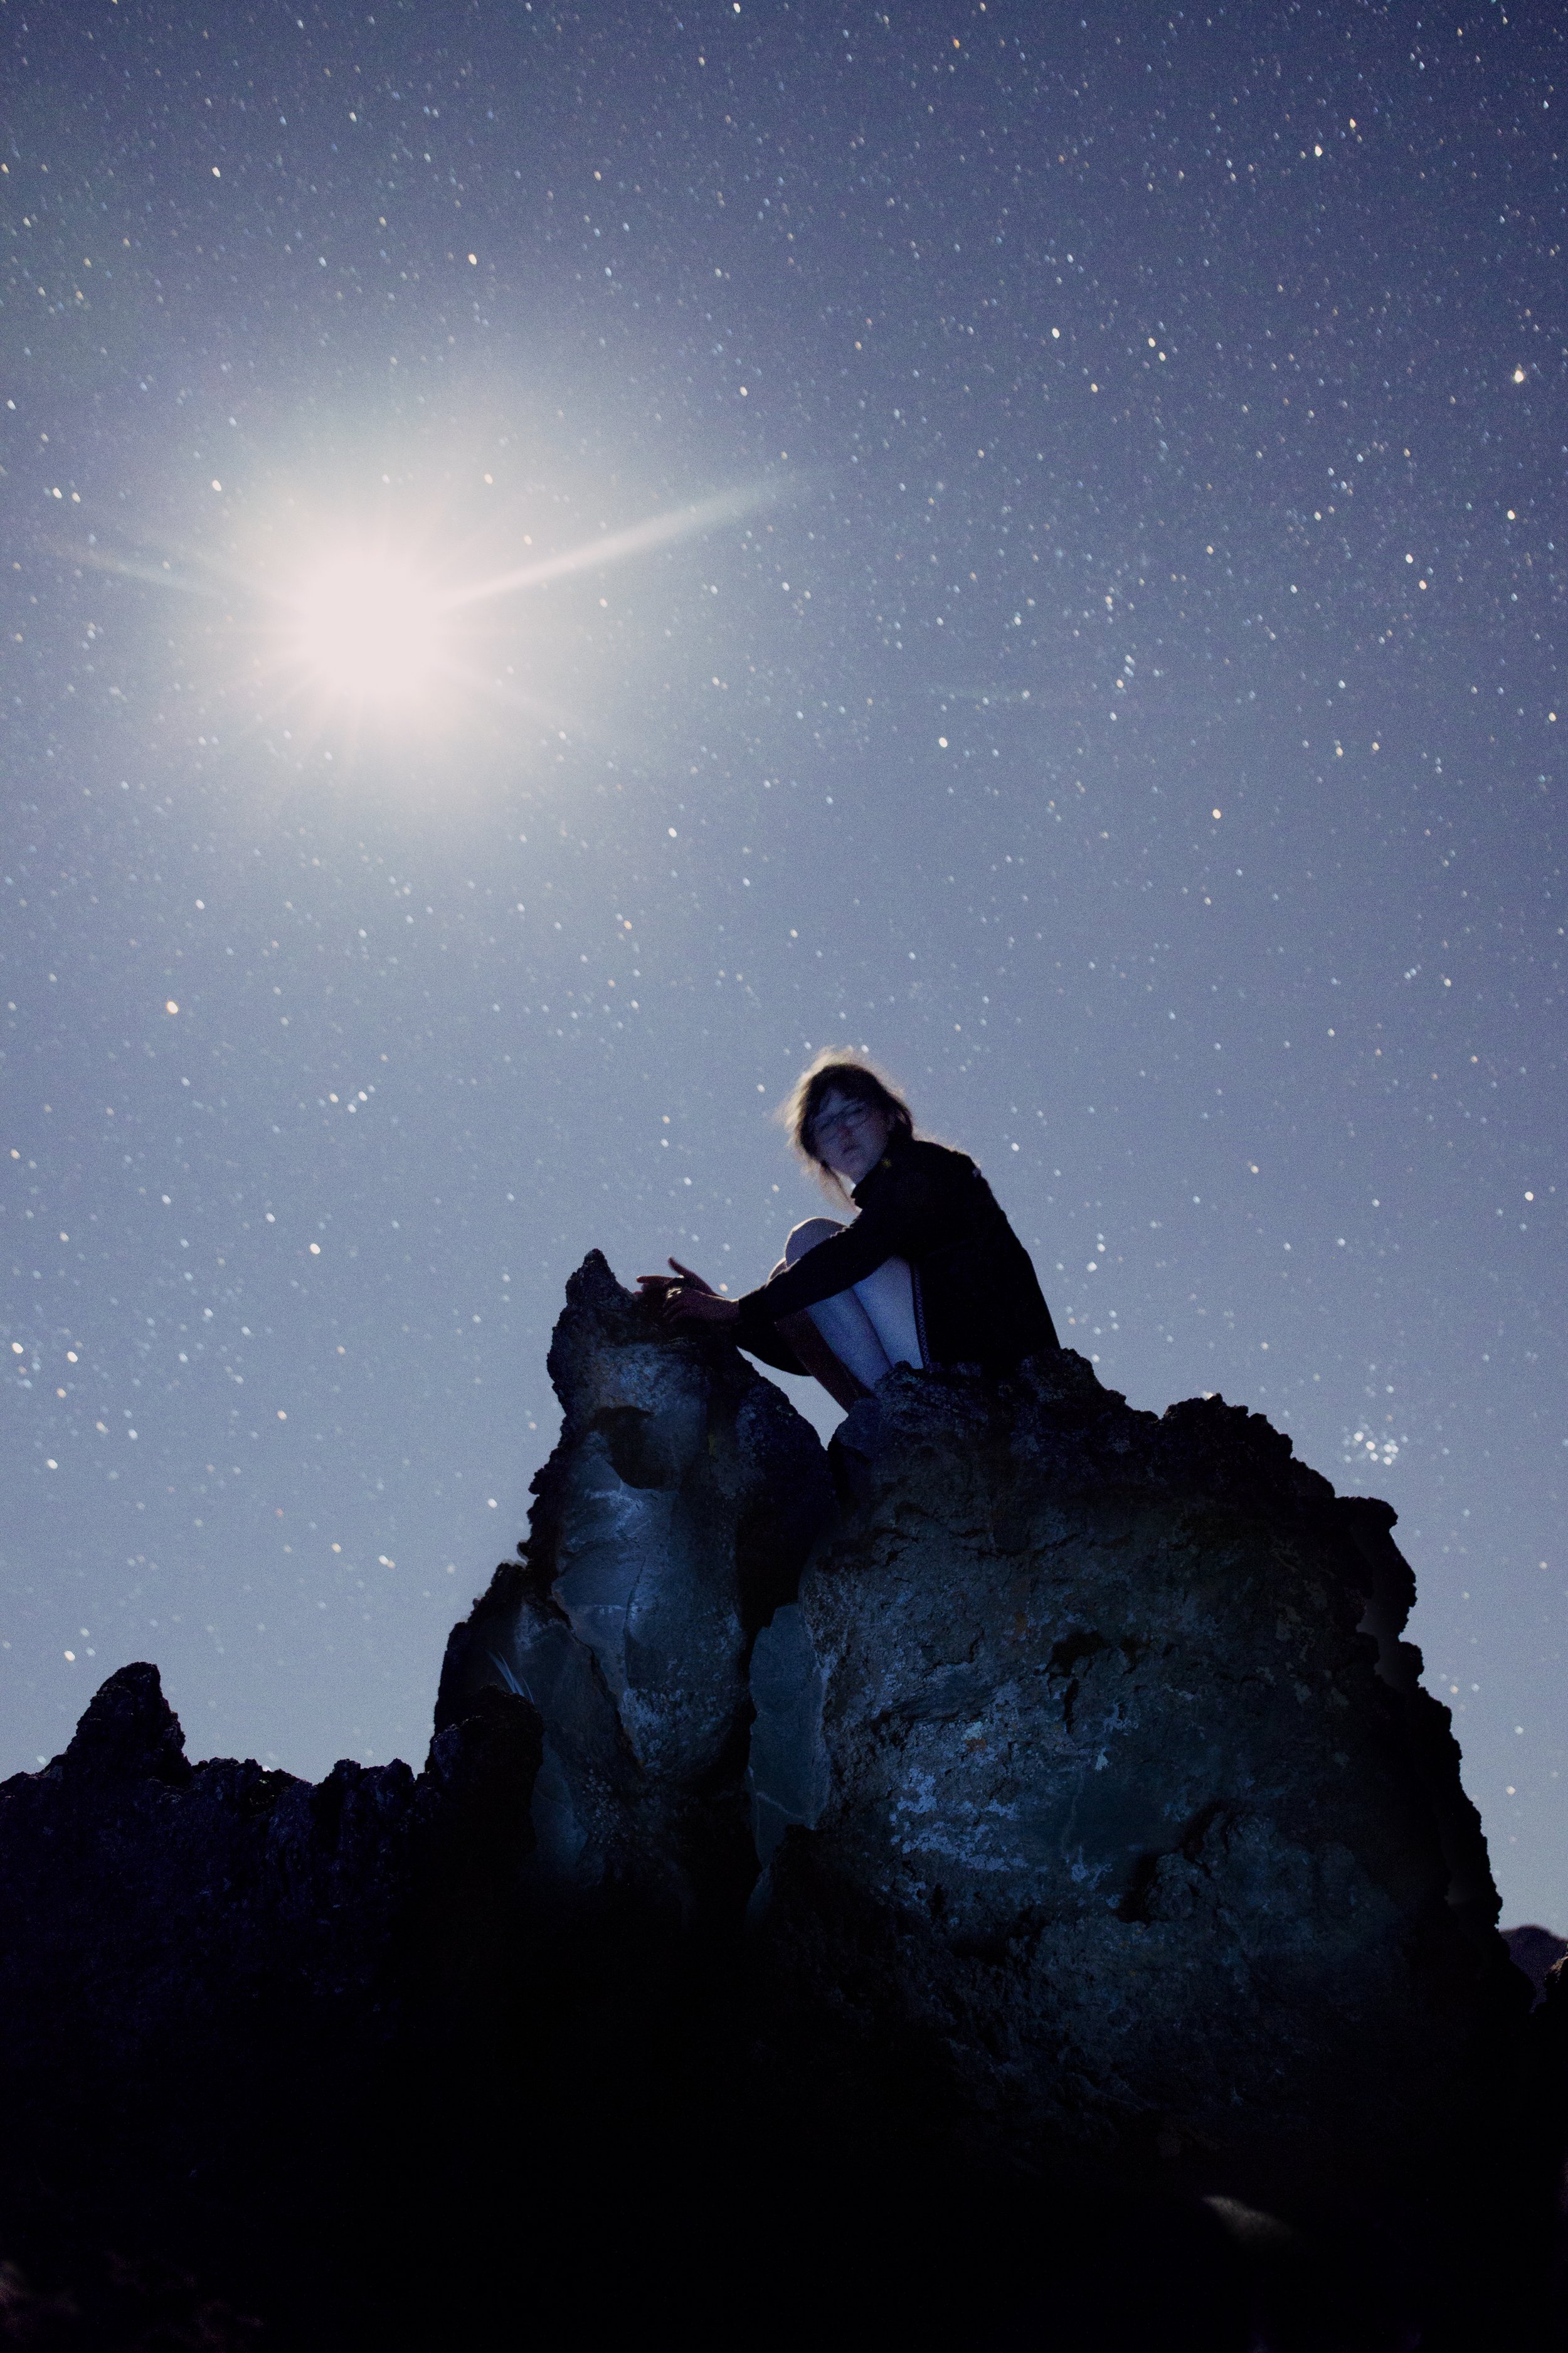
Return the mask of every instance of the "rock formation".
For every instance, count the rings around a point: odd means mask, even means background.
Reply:
[[[1568,1955],[1568,1940],[1537,1924],[1526,1924],[1502,1933],[1513,1965],[1530,1981],[1537,2005],[1546,1999],[1550,1978]]]
[[[521,1565],[506,1565],[448,1645],[436,1709],[438,1728],[461,1716],[474,1693],[489,1685],[529,1696],[544,1716],[544,1757],[533,1800],[541,1882],[591,1890],[610,1879],[687,1906],[713,1883],[744,1893],[755,1873],[742,1790],[752,1711],[746,1672],[755,1632],[793,1591],[812,1541],[832,1514],[832,1488],[819,1441],[778,1390],[726,1345],[664,1334],[595,1251],[571,1279],[548,1363],[564,1416],[559,1444],[532,1485],[537,1500]]]
[[[1461,2087],[1502,1973],[1487,1856],[1443,1709],[1415,1686],[1392,1618],[1383,1651],[1359,1628],[1374,1590],[1405,1581],[1380,1507],[1338,1500],[1262,1419],[1215,1399],[1136,1415],[1068,1354],[999,1395],[974,1381],[901,1374],[852,1416],[843,1443],[864,1446],[864,1502],[813,1558],[799,1599],[823,1683],[816,1827],[787,1837],[773,1865],[763,1930],[794,1996],[814,1979],[883,2032],[890,2006],[924,2046],[943,2052],[963,2100],[1026,2131],[1046,2125],[1101,2139],[1146,2126],[1205,2146],[1279,2146],[1290,2134],[1342,2143],[1358,2117],[1362,2147],[1425,2132]]]
[[[1070,1353],[996,1383],[900,1369],[847,1418],[830,1451],[720,1335],[668,1334],[592,1254],[573,1279],[549,1360],[564,1418],[522,1545],[448,1642],[426,1770],[341,1767],[317,1789],[248,1764],[190,1765],[150,1666],[110,1678],[63,1757],[0,1788],[0,2099],[29,2126],[26,2163],[0,2163],[0,2211],[49,2306],[51,2250],[132,2240],[272,2312],[287,2345],[466,2341],[507,2323],[577,2333],[574,2264],[589,2263],[605,2327],[641,2325],[650,2297],[732,2315],[743,2248],[791,2248],[763,2340],[796,2344],[848,2277],[845,2338],[938,2327],[971,2343],[1027,2344],[1047,2323],[1104,2344],[1260,2344],[1287,2308],[1300,2345],[1463,2344],[1478,2309],[1506,2320],[1488,2259],[1530,2292],[1545,2278],[1568,2043],[1560,1984],[1538,2014],[1495,1929],[1497,1903],[1448,1724],[1401,1634],[1415,1593],[1384,1505],[1336,1496],[1262,1419],[1215,1398],[1134,1413]],[[524,2213],[542,2235],[514,2310],[510,2270],[485,2271]],[[399,2270],[410,2232],[435,2249],[419,2295]],[[279,2286],[279,2245],[312,2286]],[[95,2151],[67,2194],[69,2150]]]
[[[833,1516],[799,1419],[722,1345],[664,1337],[595,1256],[573,1280],[551,1361],[566,1420],[540,1489],[525,1568],[506,1569],[449,1648],[442,1707],[485,1681],[530,1693],[544,1715],[545,1760],[533,1810],[545,1869],[707,1883],[714,1811],[750,1790],[752,1849],[766,1875],[751,1897],[752,1961],[775,2008],[879,2048],[895,2038],[960,2109],[1029,2143],[1052,2134],[1216,2148],[1407,2145],[1462,2093],[1510,1991],[1480,1822],[1462,1789],[1447,1711],[1418,1687],[1419,1658],[1399,1638],[1415,1590],[1381,1504],[1337,1497],[1263,1419],[1215,1398],[1136,1414],[1069,1351],[1000,1388],[966,1376],[898,1371],[845,1422],[835,1447],[845,1508]],[[747,1551],[761,1528],[771,1539],[765,1567]]]

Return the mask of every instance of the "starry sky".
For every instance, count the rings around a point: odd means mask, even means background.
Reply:
[[[317,1776],[338,1756],[421,1757],[445,1632],[515,1541],[556,1419],[543,1360],[566,1273],[596,1244],[626,1281],[676,1253],[735,1291],[760,1280],[816,1198],[770,1116],[805,1058],[826,1042],[867,1047],[910,1092],[921,1125],[974,1154],[1034,1253],[1063,1335],[1139,1407],[1213,1390],[1268,1414],[1340,1488],[1386,1495],[1421,1584],[1414,1630],[1461,1739],[1510,1918],[1568,1927],[1563,1073],[1563,31],[1546,6],[909,5],[378,0],[374,7],[5,0],[0,341],[5,749],[0,932],[1,1771],[56,1752],[105,1672],[154,1658],[196,1753],[246,1753]]]

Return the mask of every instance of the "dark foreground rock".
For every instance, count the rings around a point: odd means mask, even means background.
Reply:
[[[1534,1923],[1501,1932],[1514,1967],[1529,1980],[1536,2003],[1545,2000],[1550,1978],[1568,1954],[1568,1940]]]
[[[1214,1400],[1136,1415],[1069,1355],[1009,1383],[898,1372],[846,1424],[828,1459],[782,1395],[720,1341],[664,1335],[594,1255],[573,1280],[550,1363],[565,1417],[522,1546],[450,1640],[426,1769],[338,1767],[319,1788],[233,1762],[191,1766],[150,1666],[110,1678],[62,1758],[0,1791],[0,2342],[390,2347],[744,2332],[766,2345],[876,2343],[1451,2348],[1553,2328],[1554,2201],[1568,2039],[1561,1972],[1538,2012],[1495,1927],[1497,1903],[1449,1726],[1401,1634],[1415,1590],[1383,1505],[1337,1498],[1261,1419]],[[147,2324],[110,2290],[127,2276],[159,2283],[170,2314]]]
[[[275,2231],[291,2233],[294,2280],[329,2316],[338,2306],[337,2257],[321,2221],[342,2203],[341,2171],[363,2168],[391,2117],[424,2097],[424,2078],[471,2030],[466,1997],[517,1924],[505,1891],[533,1843],[528,1804],[540,1754],[539,1718],[525,1702],[492,1692],[433,1742],[425,1771],[340,1763],[320,1786],[230,1759],[192,1766],[153,1665],[125,1666],[99,1690],[68,1749],[43,1770],[0,1784],[0,2174],[8,2253],[29,2250],[33,2265],[0,2298],[0,2343],[31,2327],[51,2344],[99,2327],[135,2342],[134,2315],[146,2305],[151,2345],[223,2344],[215,2276],[245,2306],[287,2304],[266,2246]],[[183,2297],[205,2335],[180,2336],[163,2306]],[[65,2274],[64,2305],[37,2287],[37,2264]]]

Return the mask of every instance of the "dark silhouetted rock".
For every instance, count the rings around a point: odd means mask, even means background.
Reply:
[[[14,2127],[0,2137],[0,2251],[56,2262],[82,2313],[59,2342],[226,2346],[245,2337],[222,2299],[191,2286],[190,2330],[207,2309],[208,2336],[131,2327],[137,2296],[178,2300],[208,2260],[253,2271],[273,2232],[289,2236],[295,2275],[331,2260],[319,2242],[345,2162],[362,2168],[399,2111],[418,2106],[424,2073],[468,2035],[464,1997],[516,1926],[510,1901],[533,1840],[528,1809],[540,1747],[537,1715],[523,1700],[489,1692],[434,1739],[425,1771],[341,1762],[320,1786],[232,1759],[191,1766],[154,1667],[134,1663],[102,1685],[67,1750],[43,1769],[0,1783],[0,2108]],[[48,2278],[13,2298],[43,2319],[60,2292]],[[121,2335],[89,2336],[92,2313],[113,2316]],[[255,2208],[264,2180],[272,2211]]]
[[[1529,1980],[1537,2004],[1544,1999],[1549,1973],[1568,1955],[1568,1940],[1540,1926],[1530,1923],[1501,1932],[1512,1964]]]
[[[8,2078],[58,2080],[63,2064],[173,2065],[183,2074],[197,2044],[223,2051],[256,2004],[350,2040],[384,2039],[442,1930],[429,1916],[434,1896],[458,1905],[467,1881],[516,1871],[533,1842],[528,1804],[539,1755],[538,1715],[525,1701],[488,1693],[435,1738],[421,1777],[399,1761],[374,1769],[344,1760],[317,1787],[248,1762],[217,1759],[192,1767],[154,1667],[141,1662],[118,1670],[95,1695],[68,1748],[47,1767],[0,1785],[0,2063]],[[68,2058],[59,2050],[60,2015],[75,2019]]]
[[[164,1699],[157,1667],[144,1662],[130,1664],[108,1678],[90,1701],[68,1747],[48,1772],[72,1784],[133,1787],[148,1781],[180,1789],[189,1786],[192,1771],[179,1723]]]
[[[208,2295],[194,2274],[163,2262],[129,2258],[109,2252],[79,2271],[68,2290],[39,2291],[16,2266],[0,2262],[0,2348],[13,2353],[256,2353],[264,2334],[259,2317],[237,2312],[222,2299]]]
[[[252,2311],[288,2353],[733,2329],[772,2347],[940,2340],[984,2347],[1393,2348],[1449,2353],[1545,2327],[1568,2084],[1568,1997],[1559,1962],[1538,2012],[1495,1927],[1497,1901],[1449,1725],[1403,1633],[1415,1589],[1385,1504],[1338,1498],[1262,1419],[1215,1398],[1136,1414],[1069,1354],[1001,1383],[900,1369],[847,1418],[831,1451],[720,1335],[667,1332],[593,1254],[573,1278],[549,1361],[564,1416],[522,1546],[449,1641],[426,1768],[340,1765],[318,1787],[229,1759],[192,1765],[150,1665],[110,1677],[60,1758],[0,1786],[0,2331],[67,2346],[245,2342]],[[120,2261],[168,2313],[140,2336],[110,2314]]]

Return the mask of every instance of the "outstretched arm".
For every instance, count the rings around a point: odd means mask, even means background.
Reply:
[[[700,1293],[713,1295],[713,1287],[704,1278],[671,1257],[667,1262],[674,1271],[674,1275],[658,1274],[639,1276],[637,1280],[640,1290],[646,1298],[662,1297],[681,1283],[685,1283]]]
[[[739,1322],[740,1311],[737,1303],[708,1292],[699,1293],[677,1285],[668,1293],[663,1312],[664,1320],[668,1324],[697,1323],[727,1325]]]
[[[738,1320],[739,1311],[736,1303],[717,1294],[704,1278],[670,1257],[668,1263],[675,1271],[674,1276],[647,1275],[637,1278],[644,1299],[662,1302],[662,1320],[672,1324],[691,1321],[727,1325]]]

